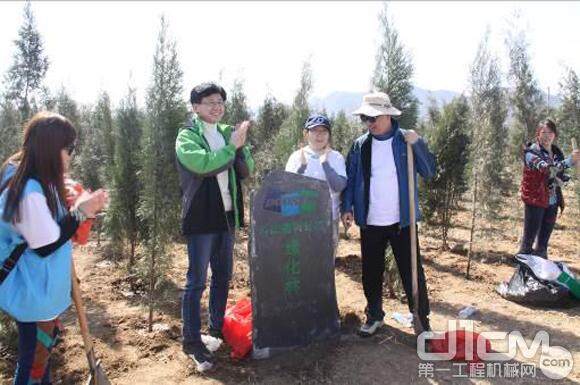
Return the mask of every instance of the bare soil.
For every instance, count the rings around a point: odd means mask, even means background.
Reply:
[[[285,355],[266,360],[231,360],[228,346],[223,346],[217,353],[216,369],[204,375],[197,374],[192,363],[181,351],[180,296],[183,288],[187,264],[185,245],[179,244],[172,249],[175,255],[167,284],[161,289],[163,296],[159,310],[155,314],[155,331],[148,332],[144,288],[139,282],[127,277],[123,266],[103,260],[95,241],[76,249],[75,256],[97,353],[112,382],[117,385],[152,384],[401,384],[422,383],[437,384],[474,383],[479,384],[500,383],[542,384],[548,380],[537,367],[536,378],[481,378],[473,375],[469,378],[458,378],[458,374],[469,374],[469,369],[453,363],[435,363],[432,379],[419,375],[419,365],[423,363],[417,356],[412,330],[402,326],[390,317],[393,312],[408,313],[407,304],[396,298],[389,298],[385,289],[386,326],[371,338],[361,338],[355,333],[364,317],[365,302],[362,290],[359,237],[357,229],[352,228],[349,240],[342,238],[339,244],[335,276],[342,326],[341,340],[300,349]],[[466,306],[475,306],[478,310],[473,317],[476,331],[520,331],[530,342],[537,331],[544,330],[550,334],[550,344],[564,347],[572,353],[576,364],[570,375],[557,383],[567,384],[580,383],[580,307],[557,309],[534,308],[519,305],[501,298],[494,290],[498,283],[509,278],[514,272],[513,254],[517,249],[521,228],[523,207],[516,195],[506,199],[505,216],[491,224],[480,221],[477,226],[488,230],[478,232],[474,246],[475,251],[470,280],[465,279],[469,233],[470,213],[464,209],[454,217],[454,228],[450,230],[450,245],[453,251],[442,251],[439,228],[423,226],[420,231],[420,243],[426,271],[432,312],[431,318],[433,330],[446,330],[448,320],[457,318],[458,312]],[[83,384],[87,377],[88,371],[75,313],[72,308],[62,316],[67,330],[55,354],[55,384]],[[576,273],[580,273],[578,206],[570,194],[568,209],[560,219],[551,240],[550,259],[566,262]],[[231,303],[249,294],[249,270],[246,257],[247,234],[241,231],[235,249],[235,266],[230,295]],[[0,384],[9,384],[13,371],[13,356],[2,358],[5,362]],[[500,342],[492,341],[492,348],[499,351],[506,347]],[[202,302],[207,305],[207,289]]]

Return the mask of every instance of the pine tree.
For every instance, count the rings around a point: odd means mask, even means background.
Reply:
[[[463,96],[455,98],[451,103],[443,107],[441,114],[431,114],[433,128],[429,138],[430,146],[437,160],[437,172],[435,177],[427,182],[424,190],[427,195],[425,204],[438,220],[441,230],[442,246],[444,250],[448,249],[447,241],[448,237],[448,231],[452,224],[451,219],[458,207],[458,201],[462,194],[467,191],[466,165],[468,157],[470,113],[467,99]]]
[[[247,105],[246,96],[244,92],[244,82],[240,79],[236,79],[230,92],[227,99],[225,113],[222,121],[232,125],[235,125],[245,120],[249,120],[251,116]]]
[[[175,41],[168,36],[168,25],[162,16],[153,63],[153,71],[151,84],[147,91],[146,102],[146,122],[144,126],[141,181],[142,185],[139,214],[146,227],[147,237],[145,244],[149,261],[148,271],[149,283],[149,330],[152,330],[155,288],[163,280],[170,258],[168,247],[169,242],[178,231],[180,199],[174,146],[178,130],[183,123],[187,112],[182,97],[182,80],[183,74],[178,61]]]
[[[24,21],[18,32],[18,39],[13,42],[16,46],[16,51],[13,56],[13,63],[5,76],[5,82],[7,86],[7,98],[14,101],[20,113],[20,117],[22,121],[26,121],[37,110],[37,100],[42,87],[42,83],[48,69],[49,63],[45,54],[41,36],[37,29],[35,19],[32,10],[30,1],[26,1],[24,8]]]
[[[109,97],[105,91],[99,97],[98,101],[95,107],[83,106],[80,109],[80,125],[77,127],[80,134],[79,146],[77,160],[80,181],[83,183],[84,187],[93,190],[106,186],[110,179],[106,176],[109,172],[107,169],[111,164],[113,148],[112,127],[112,120]]]
[[[332,119],[332,128],[331,137],[333,150],[334,149],[339,152],[346,158],[347,155],[354,141],[361,133],[360,125],[347,118],[346,114],[342,109]]]
[[[473,124],[472,143],[473,147],[471,163],[474,172],[479,173],[482,191],[480,203],[484,214],[489,220],[497,216],[502,199],[501,194],[505,189],[508,183],[505,173],[507,149],[507,132],[504,125],[507,114],[507,102],[502,85],[501,74],[498,67],[497,60],[488,50],[488,34],[479,46],[471,71],[471,105],[473,113]]]
[[[476,220],[481,211],[487,219],[497,217],[501,201],[501,192],[506,184],[505,169],[505,160],[507,152],[507,135],[504,125],[507,113],[507,106],[505,94],[502,88],[501,77],[497,62],[497,58],[490,53],[488,46],[488,34],[487,32],[479,47],[474,61],[471,68],[471,97],[472,125],[470,159],[472,194],[472,213],[468,259],[467,277],[469,278],[469,268],[471,259]]]
[[[86,189],[95,190],[102,186],[100,171],[103,163],[100,154],[100,148],[102,141],[100,140],[94,120],[94,112],[92,106],[81,106],[80,111],[80,124],[76,127],[80,133],[82,138],[75,157],[78,165],[78,178],[82,184]]]
[[[281,165],[281,161],[277,156],[275,150],[275,144],[278,139],[279,133],[284,122],[289,116],[291,109],[279,102],[272,96],[268,94],[259,110],[256,123],[252,128],[248,139],[253,149],[254,158],[256,161],[256,172],[252,180],[253,187],[259,187],[262,178],[269,172],[274,169],[276,164]]]
[[[61,87],[55,99],[54,105],[56,112],[62,115],[71,121],[74,127],[78,129],[78,127],[80,124],[80,114],[79,110],[78,105],[65,88]]]
[[[113,129],[113,118],[111,108],[111,102],[108,93],[103,91],[100,95],[94,110],[93,122],[98,140],[97,154],[100,160],[101,164],[99,172],[102,185],[107,186],[111,184],[112,178],[112,172],[115,149],[115,141]]]
[[[292,107],[288,116],[282,124],[273,144],[274,154],[273,164],[269,165],[271,169],[284,168],[287,160],[291,153],[303,144],[303,131],[304,123],[310,112],[308,102],[312,89],[312,73],[310,61],[305,61],[301,72],[300,87],[294,99]]]
[[[75,155],[72,159],[71,164],[71,173],[80,179],[81,183],[83,180],[82,176],[83,172],[81,162],[83,147],[84,143],[84,131],[82,126],[81,128],[81,117],[78,106],[77,104],[64,87],[61,87],[52,102],[55,111],[68,119],[76,129],[77,137],[75,149]]]
[[[2,164],[6,159],[17,151],[22,142],[22,128],[20,114],[15,108],[12,102],[1,97],[0,102],[0,138],[3,138],[0,142],[0,164]]]
[[[560,137],[558,141],[565,153],[570,153],[572,149],[572,139],[575,139],[577,143],[580,143],[580,82],[576,73],[573,69],[569,68],[560,83],[561,93],[561,105],[558,113],[559,121],[559,133]],[[578,210],[580,213],[580,181],[577,179],[580,178],[580,172],[576,171],[575,191],[578,204]]]
[[[104,92],[99,97],[98,101],[95,107],[89,106],[81,106],[79,122],[77,128],[80,138],[78,142],[78,154],[76,162],[80,180],[85,188],[93,190],[106,186],[110,179],[107,176],[112,158],[113,147],[112,128],[112,121],[109,96]],[[73,102],[68,108],[74,109]]]
[[[283,122],[288,116],[288,109],[284,104],[279,102],[269,93],[265,98],[263,103],[259,110],[257,118],[256,124],[252,129],[251,134],[248,138],[253,148],[255,153],[259,152],[264,146],[262,146],[276,136]]]
[[[392,19],[389,18],[387,2],[385,2],[384,7],[379,17],[382,41],[378,49],[376,57],[376,64],[372,80],[372,87],[376,90],[384,92],[389,95],[391,103],[397,108],[403,112],[399,119],[401,127],[408,129],[414,129],[418,120],[418,101],[413,94],[413,85],[411,81],[414,70],[411,57],[406,51],[400,40],[398,31],[394,27]]]
[[[517,160],[525,142],[534,138],[537,124],[541,120],[545,107],[541,91],[534,76],[528,52],[528,44],[523,31],[516,26],[518,18],[516,14],[516,21],[508,32],[506,43],[510,62],[509,67],[510,91],[510,100],[513,110],[514,120],[511,130],[511,140],[512,154]]]
[[[559,130],[559,136],[558,141],[563,150],[568,154],[571,150],[571,139],[575,138],[577,142],[580,141],[580,81],[578,76],[572,68],[568,68],[560,83],[561,104],[558,112]]]
[[[139,236],[140,224],[137,212],[141,182],[138,177],[140,166],[139,161],[142,130],[142,118],[138,108],[134,89],[129,88],[128,94],[121,102],[116,114],[113,135],[114,143],[111,167],[112,187],[110,193],[110,204],[107,213],[107,228],[113,247],[113,252],[122,254],[124,242],[129,242],[128,270],[132,270],[135,264],[135,253]]]

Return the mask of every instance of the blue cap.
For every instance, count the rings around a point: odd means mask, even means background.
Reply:
[[[330,133],[331,124],[328,118],[323,115],[319,114],[314,114],[309,117],[306,121],[304,125],[304,129],[309,130],[317,126],[322,126],[326,127],[329,131]]]

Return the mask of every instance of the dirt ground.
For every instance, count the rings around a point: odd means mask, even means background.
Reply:
[[[208,374],[197,374],[192,363],[181,351],[180,295],[183,287],[186,268],[186,253],[184,245],[177,245],[171,274],[171,282],[163,288],[164,297],[160,311],[155,313],[155,331],[147,332],[147,311],[143,304],[143,291],[124,276],[123,269],[108,261],[103,261],[95,242],[74,250],[97,352],[112,382],[117,385],[152,384],[406,384],[504,383],[542,384],[548,380],[537,367],[535,377],[516,375],[512,379],[498,373],[494,379],[456,363],[434,363],[433,372],[419,373],[420,365],[427,364],[418,358],[413,342],[412,329],[404,327],[391,318],[393,312],[407,313],[407,305],[399,299],[385,297],[386,326],[372,338],[360,338],[356,331],[364,317],[365,302],[362,289],[359,238],[357,229],[352,228],[349,240],[342,238],[339,244],[335,276],[342,326],[341,340],[300,349],[271,359],[234,361],[229,356],[229,348],[225,345],[218,351],[216,369]],[[571,352],[576,363],[570,375],[557,383],[567,384],[580,383],[580,306],[562,309],[540,309],[522,306],[505,300],[493,291],[497,284],[511,276],[514,269],[512,258],[520,236],[523,207],[516,195],[506,199],[505,216],[488,230],[479,232],[474,244],[475,255],[472,265],[472,280],[465,280],[470,214],[466,209],[457,214],[450,235],[450,245],[453,251],[442,251],[438,227],[422,227],[420,231],[421,248],[424,259],[432,311],[431,322],[434,330],[445,330],[449,319],[456,319],[459,311],[466,306],[475,306],[477,310],[473,317],[476,331],[520,331],[529,343],[537,331],[544,330],[550,334],[550,344],[564,347]],[[87,366],[75,314],[72,308],[62,317],[67,330],[55,356],[55,384],[82,384],[88,373]],[[569,207],[560,219],[551,241],[550,259],[566,262],[576,274],[580,274],[580,227],[577,204],[571,194],[568,198]],[[241,232],[235,250],[235,265],[230,297],[232,302],[249,294],[249,270],[246,258],[247,234]],[[13,366],[6,362],[8,368],[0,376],[0,384],[9,384]],[[492,340],[492,347],[499,352],[506,347],[500,342]],[[511,360],[516,367],[522,362]],[[207,289],[203,303],[207,305]]]

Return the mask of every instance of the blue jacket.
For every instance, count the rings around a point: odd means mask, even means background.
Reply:
[[[372,136],[368,132],[356,139],[348,154],[346,163],[347,177],[347,184],[342,196],[341,213],[354,212],[355,223],[360,227],[366,225],[369,202]],[[407,146],[403,136],[404,130],[400,129],[397,121],[392,120],[392,127],[394,134],[392,143],[395,167],[397,172],[400,208],[400,227],[409,226],[408,174],[407,169]],[[415,189],[416,221],[420,220],[421,216],[418,203],[417,172],[424,178],[428,179],[434,176],[436,171],[435,157],[429,150],[425,141],[421,138],[412,146],[415,160]]]

